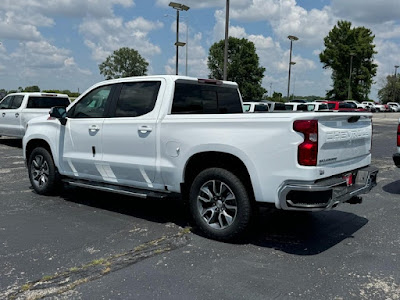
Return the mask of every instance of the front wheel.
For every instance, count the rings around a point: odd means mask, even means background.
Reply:
[[[226,241],[238,238],[244,233],[250,223],[252,212],[252,207],[247,189],[239,178],[232,173],[224,169],[218,168],[211,168],[200,172],[194,180],[191,186],[189,196],[189,206],[191,214],[195,223],[206,236],[214,239]]]
[[[50,195],[59,187],[60,181],[59,175],[54,164],[51,154],[44,148],[40,147],[34,149],[31,154],[29,158],[28,165],[28,169],[30,181],[34,189],[38,194],[45,195]]]

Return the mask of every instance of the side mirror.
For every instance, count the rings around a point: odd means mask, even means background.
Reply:
[[[52,117],[58,119],[62,125],[65,125],[67,121],[66,116],[67,116],[67,112],[65,107],[60,106],[56,106],[51,108],[49,113],[51,118]]]

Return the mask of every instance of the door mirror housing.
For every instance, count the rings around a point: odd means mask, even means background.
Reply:
[[[58,119],[62,125],[65,125],[67,120],[66,118],[67,114],[66,108],[61,106],[51,107],[49,114],[50,114],[50,117]]]

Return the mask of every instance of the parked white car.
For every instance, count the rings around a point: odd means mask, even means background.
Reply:
[[[273,205],[276,209],[306,211],[329,210],[344,202],[355,203],[354,197],[367,193],[375,186],[378,169],[371,165],[372,114],[342,113],[287,112],[258,114],[243,112],[241,97],[237,84],[233,82],[168,75],[156,76],[130,77],[100,82],[87,90],[66,109],[62,107],[52,108],[49,115],[31,120],[23,140],[23,153],[32,187],[39,194],[52,194],[62,181],[75,186],[131,195],[145,199],[155,197],[164,202],[177,193],[186,201],[195,224],[209,237],[222,240],[230,240],[244,233],[256,212],[257,205]]]
[[[364,108],[365,110],[366,106],[367,105],[357,102],[359,101],[353,100],[344,100],[344,102],[353,103],[358,107],[356,108]]]
[[[376,112],[377,109],[374,102],[372,101],[364,101],[360,104],[364,105],[365,109],[368,111],[372,112]]]
[[[390,108],[389,105],[385,104],[375,104],[375,107],[377,111],[382,112],[388,112],[392,110]]]
[[[392,111],[395,112],[400,112],[400,104],[396,102],[388,102],[387,105],[389,105]]]
[[[54,106],[68,106],[70,103],[68,96],[64,94],[46,93],[32,93],[24,92],[22,93],[13,93],[6,96],[0,103],[0,136],[8,136],[22,138],[25,133],[28,121],[36,117],[49,114],[50,108]]]

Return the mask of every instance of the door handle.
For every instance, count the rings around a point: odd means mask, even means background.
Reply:
[[[2,113],[2,117],[5,117],[6,113]]]
[[[97,125],[93,125],[89,126],[89,131],[91,132],[95,132],[100,130],[100,127]]]
[[[148,126],[144,125],[143,126],[139,126],[138,131],[140,131],[140,133],[144,133],[151,132],[152,130],[152,128]]]
[[[15,117],[18,118],[19,117],[19,113],[15,113]]]

